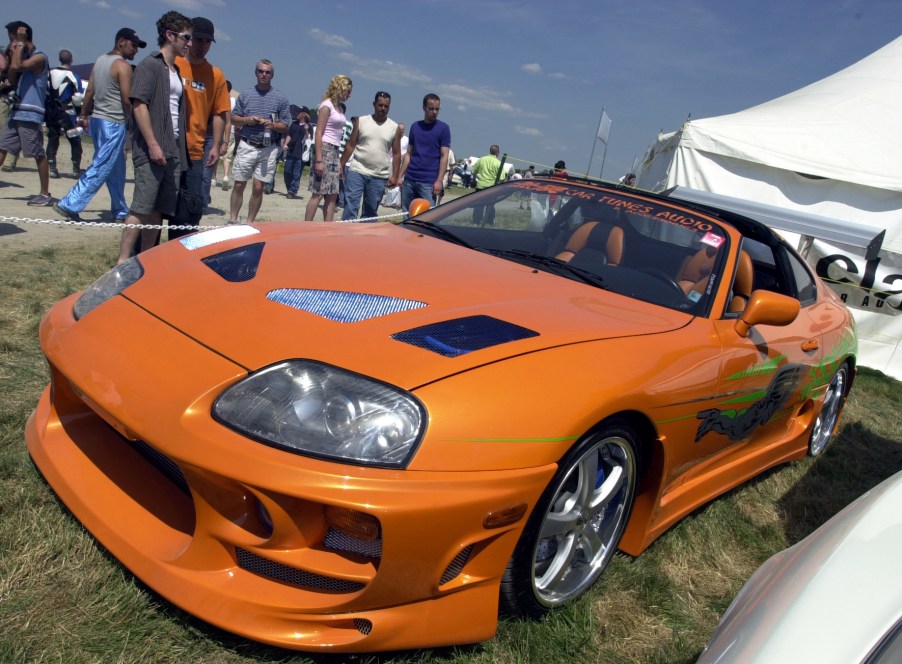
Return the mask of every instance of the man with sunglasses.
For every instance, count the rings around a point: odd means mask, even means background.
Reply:
[[[271,61],[263,59],[256,63],[255,73],[257,84],[243,91],[239,96],[232,112],[232,124],[240,130],[240,137],[232,167],[234,186],[231,194],[229,223],[238,223],[238,214],[242,206],[244,192],[248,180],[254,178],[248,209],[247,223],[253,223],[261,206],[265,184],[273,182],[276,169],[277,145],[288,130],[291,121],[289,100],[272,85],[274,66]]]
[[[204,179],[206,168],[215,166],[220,157],[225,127],[230,117],[231,106],[226,85],[226,80],[221,70],[207,61],[206,56],[214,40],[214,25],[209,19],[198,17],[192,19],[193,37],[185,57],[177,56],[175,62],[181,74],[187,110],[187,123],[186,140],[189,163],[181,178],[181,188],[207,203],[209,193],[204,187]],[[178,218],[173,221],[175,225],[198,225],[202,216],[203,206],[198,213],[184,219]],[[169,230],[169,240],[188,234],[192,230]]]
[[[185,55],[192,39],[193,25],[189,18],[176,11],[169,11],[157,21],[159,51],[153,52],[138,65],[134,73],[130,95],[132,106],[132,153],[135,183],[131,207],[121,239],[119,263],[126,261],[133,252],[137,238],[141,237],[140,252],[153,246],[159,236],[163,215],[173,217],[176,212],[180,174],[188,165],[186,146],[186,105],[184,101],[184,86],[175,60],[178,55]],[[138,230],[137,225],[156,225],[157,229]]]

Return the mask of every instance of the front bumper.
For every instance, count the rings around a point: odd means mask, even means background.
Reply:
[[[208,413],[220,390],[247,373],[242,369],[119,297],[77,322],[71,319],[71,299],[54,306],[42,324],[41,341],[51,366],[52,380],[25,428],[29,452],[45,478],[77,518],[117,558],[149,586],[186,611],[229,631],[278,646],[307,650],[370,651],[428,647],[490,639],[496,628],[499,581],[526,520],[494,530],[482,526],[487,513],[525,502],[531,510],[556,468],[552,466],[511,471],[473,472],[419,472],[361,468],[306,458],[255,443],[214,422]],[[325,517],[326,506],[353,509],[377,518],[381,526],[381,539],[370,543],[333,529]]]

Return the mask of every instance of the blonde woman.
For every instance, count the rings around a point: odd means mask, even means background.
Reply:
[[[323,219],[332,222],[339,192],[340,182],[340,146],[342,134],[347,119],[342,109],[343,103],[351,96],[352,82],[346,75],[337,75],[332,78],[319,106],[315,133],[313,161],[311,171],[312,176],[309,188],[311,196],[306,207],[305,220],[312,221],[322,198],[323,201]]]

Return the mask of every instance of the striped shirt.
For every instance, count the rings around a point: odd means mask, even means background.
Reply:
[[[183,170],[187,170],[189,164],[187,156],[185,140],[186,118],[186,104],[182,95],[179,101],[179,138],[175,136],[170,108],[170,81],[169,70],[160,51],[155,51],[145,58],[135,69],[130,95],[133,103],[137,100],[147,103],[153,134],[167,159],[176,158],[180,159]],[[137,166],[149,163],[148,146],[139,128],[134,124],[132,134],[133,163]]]
[[[274,113],[278,122],[282,122],[287,126],[291,125],[290,107],[288,99],[280,92],[272,87],[266,90],[262,90],[255,86],[245,90],[239,95],[232,112],[234,116],[245,117],[261,117],[270,118]],[[241,138],[256,141],[262,139],[264,129],[262,125],[253,124],[241,126]]]

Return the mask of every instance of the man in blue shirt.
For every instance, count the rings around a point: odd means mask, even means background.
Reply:
[[[434,204],[437,196],[443,191],[444,179],[448,163],[451,141],[450,127],[445,123],[437,119],[440,109],[441,101],[438,95],[429,93],[423,98],[424,119],[413,124],[410,129],[408,149],[404,156],[400,170],[400,177],[403,181],[401,194],[403,210],[407,210],[415,198],[425,198]]]
[[[9,152],[15,155],[21,150],[24,155],[35,159],[38,171],[41,191],[27,202],[30,206],[49,206],[53,203],[49,190],[49,171],[48,160],[43,147],[43,136],[41,128],[45,112],[45,102],[50,70],[46,54],[35,49],[32,28],[22,21],[15,21],[6,25],[10,43],[10,57],[8,75],[9,82],[17,85],[17,99],[14,104],[6,127],[0,133],[0,168]]]

